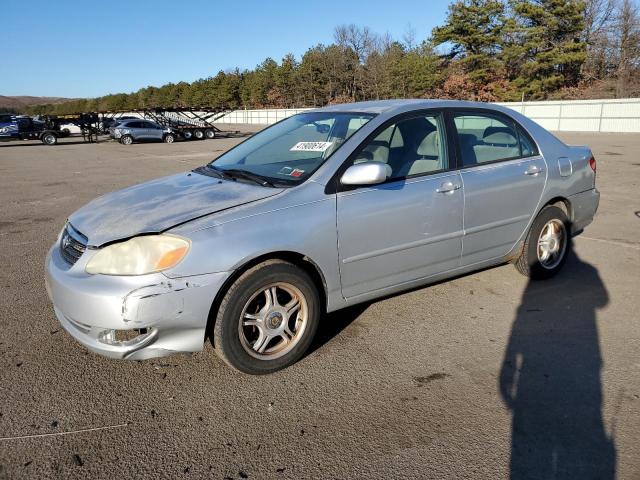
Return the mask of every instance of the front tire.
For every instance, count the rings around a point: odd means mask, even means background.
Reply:
[[[55,145],[57,142],[57,136],[52,133],[48,132],[44,134],[43,134],[41,138],[42,143],[46,145]]]
[[[559,272],[565,262],[571,247],[570,228],[569,220],[563,210],[555,206],[545,206],[534,221],[528,233],[520,256],[515,263],[516,269],[522,274],[534,280],[541,280],[551,278]]]
[[[131,145],[133,142],[133,137],[130,135],[125,135],[120,138],[120,143],[124,145]]]
[[[310,346],[318,326],[321,306],[317,288],[308,274],[291,263],[279,260],[268,260],[249,269],[234,282],[225,294],[218,310],[213,331],[213,341],[216,352],[228,365],[242,372],[255,375],[271,373],[284,368],[298,361]]]

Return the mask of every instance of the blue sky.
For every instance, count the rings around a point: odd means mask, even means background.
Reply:
[[[335,25],[352,23],[368,26],[377,33],[387,32],[400,39],[410,23],[419,42],[445,18],[448,0],[385,0],[262,1],[254,0],[235,1],[173,0],[123,1],[119,0],[99,1],[31,0],[6,2],[0,8],[2,20],[0,40],[3,47],[1,60],[0,95],[91,97],[120,92],[130,92],[149,85],[158,86],[168,82],[191,81],[231,68],[252,68],[268,56],[278,60],[291,51],[299,59],[306,49],[318,43],[330,43]]]

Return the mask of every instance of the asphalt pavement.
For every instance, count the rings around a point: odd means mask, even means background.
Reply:
[[[45,292],[43,270],[44,256],[70,213],[101,193],[199,166],[237,143],[239,138],[124,146],[111,142],[83,144],[69,138],[53,148],[34,142],[0,143],[0,475],[0,479],[39,478],[226,478],[243,479],[362,478],[495,479],[512,478],[639,479],[640,469],[640,134],[558,134],[569,143],[591,145],[598,162],[597,182],[603,196],[596,220],[575,242],[575,251],[558,278],[531,284],[509,264],[328,315],[310,354],[292,367],[269,376],[254,377],[237,373],[218,360],[208,342],[203,353],[138,362],[115,361],[88,352],[60,328]]]

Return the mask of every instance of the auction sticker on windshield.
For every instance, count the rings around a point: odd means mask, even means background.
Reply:
[[[299,142],[292,147],[289,151],[304,151],[319,152],[323,152],[327,150],[334,142],[306,142],[302,141],[304,142]]]

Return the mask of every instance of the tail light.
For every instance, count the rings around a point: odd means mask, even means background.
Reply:
[[[596,184],[596,162],[595,158],[592,154],[589,160],[589,165],[591,169],[592,169],[594,173],[593,180],[593,188],[595,188]]]

